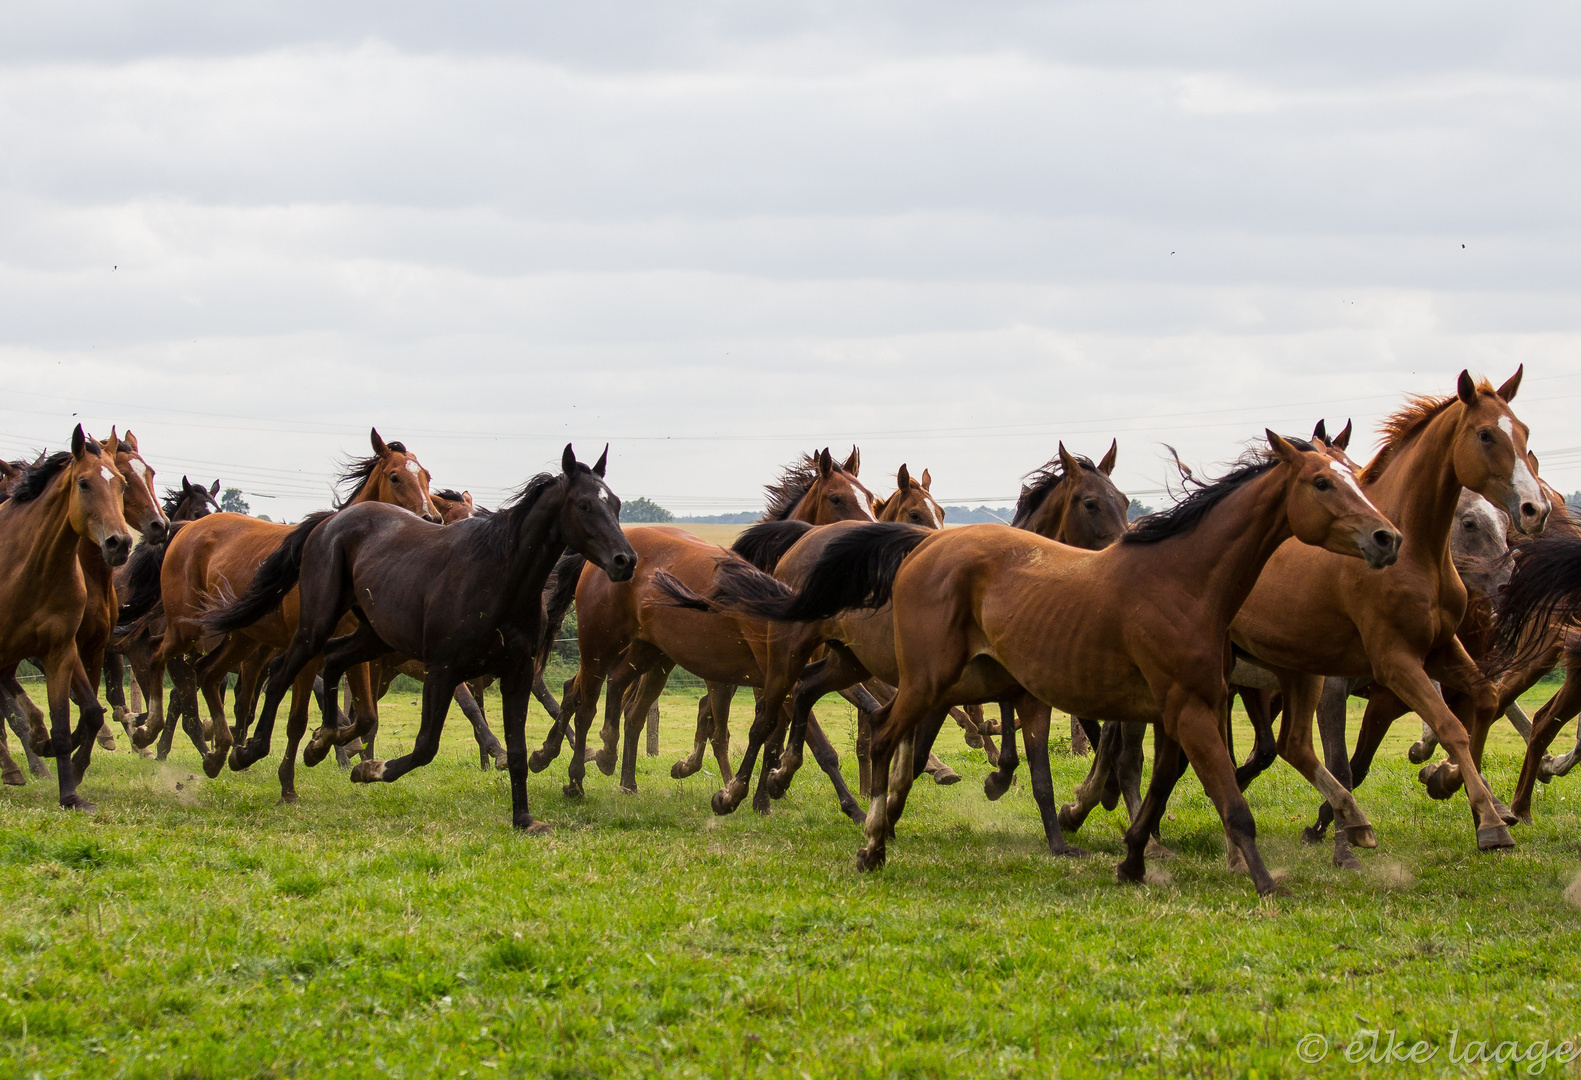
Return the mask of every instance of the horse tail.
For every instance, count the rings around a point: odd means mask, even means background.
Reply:
[[[830,542],[810,570],[802,589],[796,590],[738,558],[719,563],[712,595],[704,598],[668,575],[655,575],[654,580],[676,605],[697,610],[733,611],[788,622],[814,622],[851,609],[882,607],[889,602],[896,574],[905,558],[933,532],[908,524],[878,523],[847,529]]]
[[[130,557],[124,577],[125,595],[121,598],[117,618],[117,628],[128,626],[153,612],[162,600],[161,572],[169,540],[158,544],[144,543],[137,546]],[[172,523],[170,535],[172,539],[182,523]]]
[[[247,591],[230,605],[208,613],[200,620],[205,629],[219,633],[230,633],[252,625],[277,608],[299,579],[305,545],[315,530],[336,513],[332,509],[313,513],[303,520],[259,566]]]
[[[539,670],[545,665],[556,638],[572,605],[582,571],[587,562],[586,557],[573,552],[562,556],[555,566],[544,592],[545,614],[535,659]]]
[[[1530,541],[1516,548],[1515,566],[1498,606],[1494,646],[1489,666],[1491,673],[1504,671],[1526,660],[1540,648],[1542,635],[1529,633],[1559,620],[1572,620],[1581,614],[1581,537],[1561,536]]]
[[[800,521],[767,521],[753,526],[741,534],[731,546],[731,550],[758,569],[766,573],[773,573],[782,556],[809,531],[816,527],[809,523]]]

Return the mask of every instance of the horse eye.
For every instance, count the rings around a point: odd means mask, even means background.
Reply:
[[[392,473],[390,477],[392,483],[399,483],[401,479],[399,473]]]
[[[78,485],[80,489],[86,491],[90,489],[90,484],[89,479],[83,478],[78,481]]]
[[[831,495],[831,502],[838,506],[842,502],[842,498],[838,495]]]
[[[1463,528],[1467,530],[1473,530],[1475,527],[1475,523],[1471,520],[1467,519],[1463,524]]]
[[[1484,429],[1478,432],[1478,439],[1485,444],[1493,442],[1493,437],[1491,431]]]
[[[1323,477],[1319,477],[1314,482],[1314,486],[1318,491],[1323,492],[1330,490],[1331,485],[1327,478]]]

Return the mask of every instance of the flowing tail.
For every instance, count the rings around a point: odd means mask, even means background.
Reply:
[[[697,610],[733,611],[789,622],[814,622],[851,609],[882,607],[888,603],[901,562],[934,531],[904,524],[880,523],[845,530],[827,546],[809,572],[803,588],[798,591],[738,558],[718,564],[713,593],[706,599],[666,573],[655,574],[654,582],[679,606]]]
[[[801,521],[767,521],[753,526],[741,534],[731,546],[731,550],[765,573],[772,573],[785,553],[815,526]]]
[[[230,633],[250,626],[277,608],[299,579],[304,548],[310,536],[325,521],[334,515],[335,511],[319,511],[310,515],[289,534],[281,545],[260,564],[247,591],[232,604],[206,614],[200,621],[206,629],[221,633]]]
[[[554,643],[574,600],[576,589],[583,569],[587,562],[586,556],[569,552],[557,562],[544,591],[545,614],[542,623],[542,630],[535,659],[540,672],[546,664]]]
[[[1541,646],[1543,634],[1536,632],[1557,620],[1572,620],[1581,614],[1581,537],[1560,536],[1529,541],[1516,549],[1515,567],[1498,605],[1495,641],[1489,669],[1494,673],[1509,669],[1529,658],[1525,655]]]

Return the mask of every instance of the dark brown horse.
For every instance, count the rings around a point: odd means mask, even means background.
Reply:
[[[0,665],[11,670],[24,659],[40,657],[45,678],[50,718],[50,750],[56,759],[61,806],[90,811],[94,808],[77,794],[77,782],[86,769],[103,712],[82,711],[74,739],[70,724],[71,685],[82,667],[76,640],[89,598],[78,554],[82,538],[96,544],[105,563],[113,567],[125,562],[134,541],[122,511],[126,483],[108,450],[85,435],[80,425],[72,433],[71,450],[55,453],[27,471],[12,487],[0,509]]]
[[[339,680],[348,669],[396,653],[422,661],[426,668],[422,722],[412,753],[389,761],[365,761],[353,768],[352,782],[391,782],[433,759],[455,687],[485,674],[500,678],[515,828],[538,831],[527,805],[525,718],[544,628],[543,590],[554,565],[569,547],[619,581],[631,577],[638,558],[617,524],[620,502],[603,481],[608,449],[592,468],[577,462],[569,444],[562,455],[562,474],[536,476],[499,512],[440,527],[386,505],[368,503],[307,519],[258,571],[248,591],[233,606],[208,617],[211,630],[231,634],[263,618],[293,590],[299,592],[301,617],[288,649],[271,666],[259,728],[247,755],[254,760],[264,754],[280,700],[295,681],[322,652],[326,727],[332,725]],[[335,636],[348,614],[357,620],[352,634]]]
[[[147,746],[163,728],[163,673],[170,660],[202,654],[197,670],[198,684],[209,707],[214,743],[204,760],[205,773],[216,777],[234,743],[245,739],[249,716],[239,715],[235,738],[225,716],[222,693],[224,676],[256,654],[261,646],[275,651],[287,647],[296,626],[296,597],[288,594],[276,610],[229,639],[219,639],[206,627],[205,616],[248,588],[259,565],[292,535],[295,527],[222,512],[185,526],[167,547],[160,569],[160,596],[167,628],[151,668],[152,691],[147,723],[134,731],[134,743]],[[440,517],[429,496],[429,473],[401,443],[385,443],[375,429],[370,436],[374,455],[351,464],[341,480],[355,486],[343,506],[375,502],[393,505],[436,524]],[[367,668],[360,667],[350,675],[356,718],[353,729],[321,728],[304,754],[305,764],[316,764],[334,744],[363,738],[376,728],[377,713]],[[287,730],[289,747],[279,769],[283,802],[296,802],[294,780],[296,748],[305,730],[315,668],[305,671],[296,689]],[[247,768],[256,760],[238,746],[230,761],[233,769]],[[243,667],[243,684],[257,677],[257,660],[250,672]],[[236,701],[247,702],[252,695],[239,691]]]
[[[1001,700],[1015,688],[1075,715],[1154,724],[1157,744],[1152,784],[1139,817],[1127,832],[1128,853],[1119,870],[1121,880],[1142,881],[1144,848],[1184,767],[1181,750],[1196,770],[1262,895],[1277,889],[1255,846],[1255,823],[1238,789],[1220,728],[1226,693],[1229,623],[1269,557],[1288,536],[1384,567],[1396,558],[1401,537],[1331,459],[1310,445],[1268,433],[1271,454],[1245,462],[1222,480],[1199,489],[1173,509],[1141,521],[1120,543],[1098,552],[1082,551],[1003,526],[981,525],[937,533],[883,524],[853,529],[824,552],[800,591],[754,607],[789,622],[824,619],[849,608],[893,605],[900,689],[873,741],[875,774],[889,777],[888,789],[874,793],[858,867],[873,870],[884,863],[886,838],[899,819],[914,773],[913,739],[940,721],[951,703]],[[1362,842],[1372,829],[1352,804],[1341,813]]]

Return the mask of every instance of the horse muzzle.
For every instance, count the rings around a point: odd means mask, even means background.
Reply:
[[[634,573],[637,562],[637,557],[634,553],[618,552],[609,558],[604,568],[609,579],[613,582],[623,582],[631,579]]]
[[[162,544],[170,537],[170,526],[167,519],[161,518],[151,519],[144,523],[140,530],[145,541],[152,544]]]
[[[131,553],[133,541],[129,533],[111,535],[100,542],[101,555],[108,566],[118,567],[124,564]]]
[[[1398,531],[1391,529],[1375,529],[1363,534],[1359,547],[1363,558],[1370,568],[1377,570],[1393,565],[1398,559],[1402,542],[1402,536]]]

